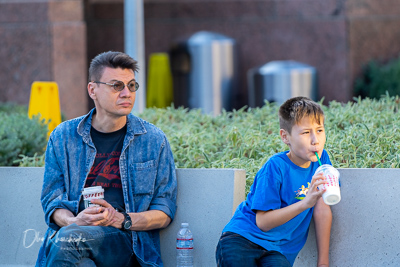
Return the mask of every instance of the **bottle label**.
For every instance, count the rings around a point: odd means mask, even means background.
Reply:
[[[193,238],[189,239],[183,239],[177,238],[176,248],[179,249],[193,249]]]

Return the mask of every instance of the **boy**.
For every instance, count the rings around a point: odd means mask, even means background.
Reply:
[[[324,126],[324,115],[320,105],[305,97],[295,97],[286,101],[279,109],[280,135],[283,142],[289,146],[289,150],[275,154],[268,161],[258,172],[246,200],[239,205],[233,217],[224,229],[221,237],[217,246],[216,257],[218,266],[292,266],[298,253],[305,244],[311,219],[314,218],[318,251],[318,266],[329,266],[329,243],[332,218],[330,207],[324,203],[321,197],[324,191],[316,188],[326,182],[323,174],[313,175],[319,166],[315,152],[319,155],[322,164],[331,164],[328,154],[324,149],[326,138]],[[309,182],[309,187],[305,197],[300,200],[300,192],[305,193],[302,186],[307,187]]]

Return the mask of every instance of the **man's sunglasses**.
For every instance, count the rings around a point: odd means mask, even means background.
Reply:
[[[128,88],[131,92],[136,92],[139,88],[139,84],[134,80],[132,80],[128,82],[127,85],[125,85],[122,81],[117,81],[113,83],[108,83],[97,81],[91,81],[94,83],[98,83],[108,85],[113,87],[115,91],[119,92],[121,91],[127,86]]]

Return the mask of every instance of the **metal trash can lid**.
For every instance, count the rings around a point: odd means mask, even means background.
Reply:
[[[187,41],[189,45],[193,46],[198,45],[202,45],[210,43],[210,44],[216,41],[219,42],[226,42],[235,43],[234,39],[218,33],[207,31],[201,31],[192,35]]]
[[[312,66],[306,64],[291,60],[287,60],[285,61],[272,61],[258,68],[258,72],[261,74],[281,73],[282,72],[290,72],[293,70],[302,71],[300,70],[304,70],[311,71],[309,70],[314,70],[316,69]]]

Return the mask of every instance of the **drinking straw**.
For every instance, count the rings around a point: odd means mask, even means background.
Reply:
[[[322,164],[319,157],[317,152],[315,152],[315,154],[318,160],[319,165],[321,166]]]

